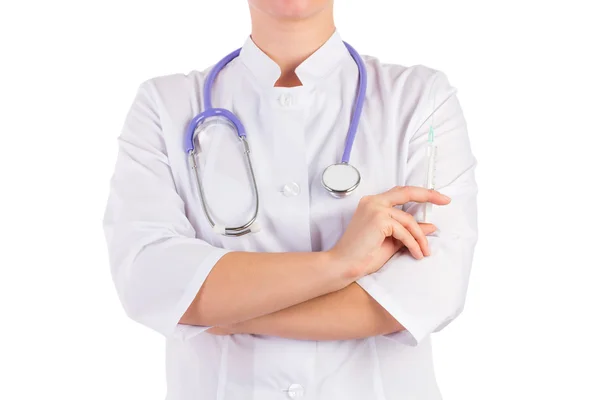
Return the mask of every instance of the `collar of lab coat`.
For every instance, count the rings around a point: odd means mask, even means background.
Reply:
[[[331,37],[318,49],[298,66],[295,71],[298,77],[304,86],[310,86],[329,75],[347,57],[351,57],[341,38],[338,30],[335,30]],[[280,67],[265,53],[256,45],[249,35],[241,50],[240,59],[261,84],[272,87],[279,78],[281,74]]]

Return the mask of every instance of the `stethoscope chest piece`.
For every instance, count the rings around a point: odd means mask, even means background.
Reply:
[[[359,186],[361,178],[359,171],[354,167],[346,163],[338,163],[329,166],[323,171],[322,178],[322,184],[327,191],[335,198],[342,198],[349,195]]]

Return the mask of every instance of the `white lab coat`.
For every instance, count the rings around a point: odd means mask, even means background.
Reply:
[[[463,116],[455,91],[443,73],[423,66],[386,65],[371,57],[364,57],[368,73],[367,97],[350,161],[363,175],[357,192],[345,199],[334,199],[321,187],[320,176],[325,167],[340,160],[356,93],[357,68],[337,32],[295,71],[304,85],[292,88],[272,87],[281,71],[248,37],[240,56],[229,64],[216,79],[212,105],[230,109],[245,123],[260,194],[260,232],[240,237],[224,237],[214,232],[205,218],[184,149],[184,132],[188,121],[202,110],[201,90],[207,71],[161,77],[142,83],[119,137],[119,152],[105,217],[105,229],[115,287],[129,317],[166,336],[168,400],[273,400],[286,398],[372,400],[440,399],[432,364],[430,336],[453,320],[463,308],[477,232],[475,165]],[[312,342],[255,335],[214,336],[204,332],[209,327],[194,327],[177,324],[218,259],[230,250],[282,252],[295,251],[307,252],[330,249],[342,235],[362,195],[381,193],[396,185],[425,185],[427,131],[435,108],[433,121],[438,149],[436,188],[453,198],[450,206],[434,207],[432,221],[439,230],[429,238],[432,255],[417,261],[407,254],[397,254],[379,271],[357,282],[407,329],[399,333],[359,340]],[[224,124],[213,126],[199,136],[201,172],[209,205],[214,216],[225,226],[245,222],[253,208],[248,176],[238,139]],[[418,217],[424,206],[412,203],[403,208]]]

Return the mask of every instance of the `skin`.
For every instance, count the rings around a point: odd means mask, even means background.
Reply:
[[[393,318],[355,282],[361,277],[376,272],[398,251],[409,251],[417,260],[430,255],[426,235],[435,232],[434,225],[417,223],[413,216],[395,207],[410,202],[430,202],[437,205],[449,204],[450,199],[435,191],[417,187],[395,187],[386,192],[362,198],[353,217],[341,238],[331,250],[323,252],[301,253],[278,253],[232,252],[225,255],[216,263],[191,305],[180,320],[181,324],[213,326],[206,332],[217,335],[248,333],[311,340],[337,340],[361,338],[397,332],[405,328]],[[335,30],[333,18],[333,0],[249,0],[252,25],[251,37],[255,44],[280,66],[282,73],[275,86],[293,87],[302,84],[294,72],[299,64],[325,43]]]
[[[265,316],[230,326],[211,328],[210,333],[217,335],[226,335],[244,333],[273,336],[301,340],[347,340],[387,334],[403,330],[402,325],[391,316],[357,284],[353,283],[342,290],[334,292]]]

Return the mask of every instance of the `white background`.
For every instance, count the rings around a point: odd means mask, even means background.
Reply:
[[[343,38],[364,54],[375,55],[383,61],[407,65],[422,64],[444,71],[457,89],[467,119],[474,152],[478,160],[480,235],[465,312],[434,339],[437,377],[446,400],[485,399],[600,399],[599,255],[598,154],[600,127],[600,63],[598,59],[598,12],[591,1],[337,0],[336,21]],[[0,267],[0,399],[79,399],[148,400],[165,398],[162,337],[128,320],[121,309],[110,279],[101,221],[116,152],[116,137],[139,83],[157,75],[204,69],[244,42],[250,27],[245,0],[176,0],[30,1],[1,2],[0,9],[0,166],[1,182]]]

